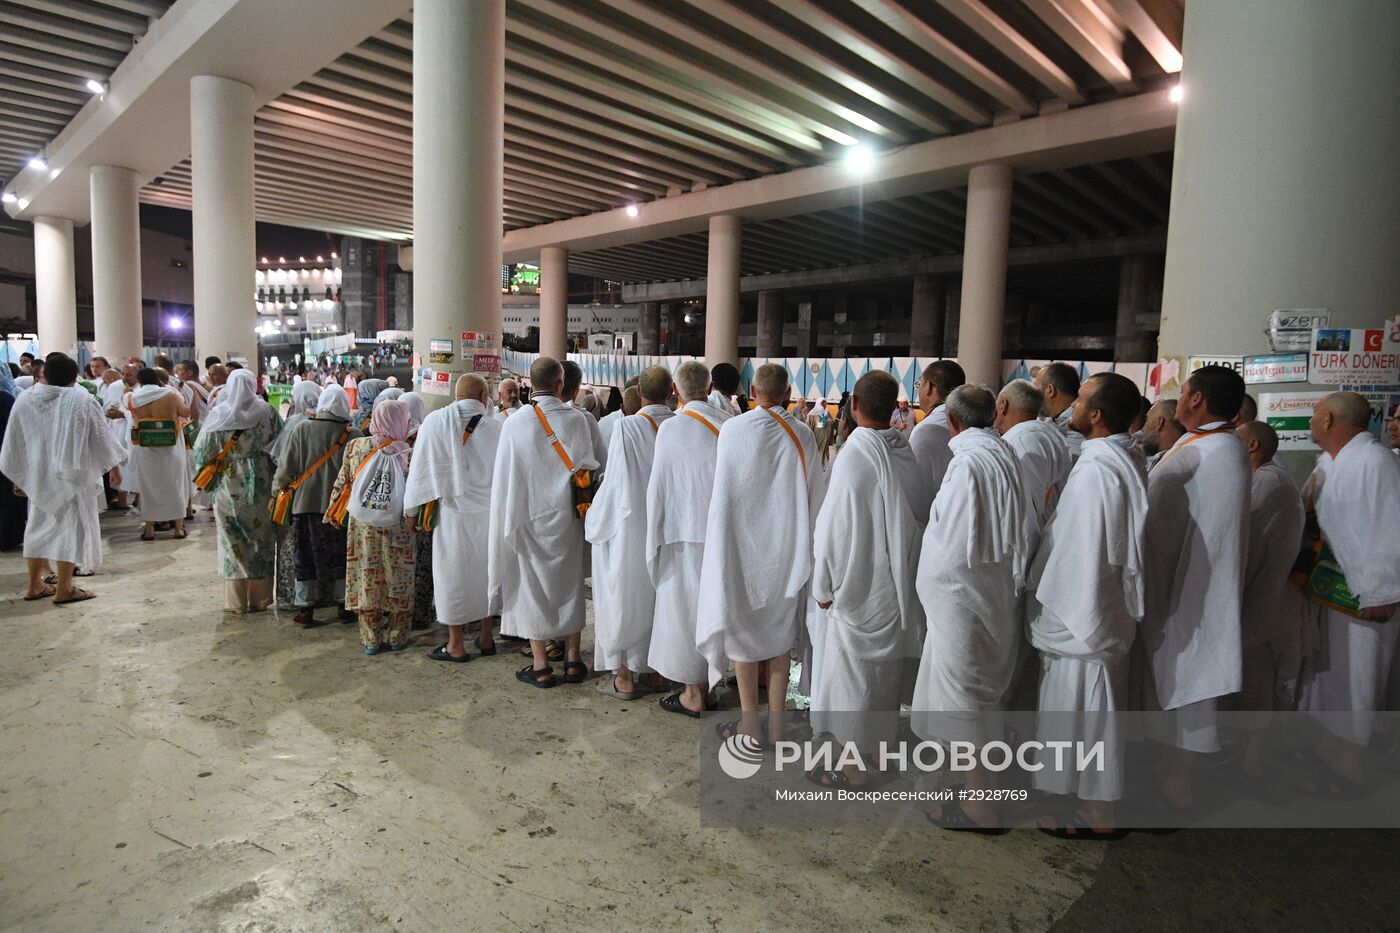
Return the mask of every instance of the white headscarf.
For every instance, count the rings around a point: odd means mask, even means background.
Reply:
[[[306,414],[316,409],[321,389],[315,383],[308,381],[302,381],[295,385],[291,394],[291,403],[288,415]]]
[[[404,390],[392,386],[381,391],[375,398],[372,404],[376,406],[384,401],[395,400],[401,398],[404,394]]]
[[[250,370],[240,369],[230,373],[219,396],[219,404],[211,409],[202,426],[201,434],[208,431],[248,430],[266,421],[271,413],[271,407],[256,394],[257,378]]]
[[[416,433],[426,417],[426,401],[419,393],[410,391],[402,394],[400,400],[409,406],[412,419],[412,426],[409,434]]]
[[[345,389],[333,384],[323,389],[317,401],[316,412],[317,417],[325,416],[348,422],[351,416],[348,394]]]

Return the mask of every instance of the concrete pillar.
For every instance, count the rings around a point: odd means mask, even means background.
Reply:
[[[76,357],[77,336],[76,289],[74,254],[73,222],[67,219],[50,217],[34,217],[35,266],[35,285],[37,312],[37,336],[41,355],[57,351]]]
[[[545,247],[541,249],[540,266],[540,353],[563,361],[567,354],[568,281],[567,276],[568,250],[561,247]]]
[[[1000,385],[1005,291],[1013,172],[1009,166],[989,164],[974,167],[969,175],[961,304],[958,360],[964,369],[969,383],[982,383],[996,388]]]
[[[246,359],[252,369],[261,368],[256,335],[257,319],[252,271],[256,269],[253,152],[253,90],[247,84],[216,76],[198,76],[191,78],[191,128],[194,324],[197,357],[216,355],[225,360],[236,357]]]
[[[707,288],[705,311],[705,362],[712,367],[721,362],[738,363],[738,328],[740,309],[740,293],[739,289],[742,222],[736,215],[719,215],[709,218]]]
[[[946,321],[946,286],[941,278],[933,275],[914,276],[912,293],[910,325],[910,355],[917,357],[941,357],[943,353],[944,337]]]
[[[1155,359],[1155,340],[1138,323],[1138,315],[1150,312],[1151,284],[1155,265],[1154,258],[1145,254],[1122,257],[1120,268],[1120,283],[1115,334],[1114,359],[1120,362],[1149,362]]]
[[[1394,192],[1400,191],[1400,122],[1390,118],[1400,83],[1393,50],[1394,37],[1400,34],[1400,4],[1389,0],[1355,0],[1342,4],[1319,4],[1301,0],[1191,0],[1185,18],[1183,92],[1176,130],[1161,336],[1162,355],[1267,353],[1266,317],[1277,308],[1329,308],[1333,327],[1376,328],[1395,313],[1400,287],[1400,222],[1396,221]]]
[[[639,307],[639,325],[637,343],[637,353],[641,355],[660,355],[660,305],[656,302],[644,302]]]
[[[414,215],[414,343],[425,365],[457,375],[472,368],[472,362],[461,359],[459,340],[462,331],[490,333],[496,345],[476,348],[484,355],[500,352],[501,306],[500,280],[503,158],[504,0],[419,0],[414,5],[413,44],[413,146],[420,157],[413,161]],[[430,364],[429,341],[451,339],[454,351],[452,364]],[[452,396],[428,395],[434,406],[447,404]],[[482,372],[493,383],[497,373]]]
[[[818,338],[818,330],[815,312],[815,300],[811,294],[805,294],[799,297],[797,308],[797,338],[796,355],[800,357],[815,357],[823,355],[818,350],[817,344]]]
[[[784,306],[781,293],[773,290],[765,290],[758,293],[756,357],[783,357],[783,348]]]
[[[94,166],[91,171],[90,184],[95,353],[108,356],[109,360],[141,355],[143,344],[143,326],[140,258],[139,187],[135,171],[115,166]]]

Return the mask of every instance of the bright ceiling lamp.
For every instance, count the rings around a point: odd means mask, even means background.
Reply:
[[[8,204],[17,202],[18,198],[15,193],[6,191],[3,195],[2,202]]]
[[[875,155],[874,150],[862,143],[851,147],[846,151],[842,159],[843,163],[848,170],[857,173],[865,173],[873,166]]]
[[[1169,93],[1169,98],[1172,103],[1180,103],[1184,97],[1184,88],[1179,84],[1172,87]]]
[[[30,158],[27,164],[28,168],[41,171],[47,169],[47,163],[42,155],[37,155]]]
[[[106,93],[107,87],[105,83],[89,78],[86,82],[87,89],[96,95],[102,95]]]
[[[639,209],[637,205],[633,204],[629,204],[626,208],[626,212],[627,216],[635,218],[639,215]]]

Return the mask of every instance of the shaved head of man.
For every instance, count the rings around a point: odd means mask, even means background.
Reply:
[[[670,372],[663,367],[656,366],[645,369],[640,375],[637,388],[644,402],[648,404],[665,404],[672,394],[673,382]]]
[[[1244,445],[1250,462],[1251,470],[1256,470],[1273,459],[1278,449],[1278,436],[1274,428],[1263,422],[1249,419],[1237,427],[1236,432]]]
[[[1353,438],[1367,430],[1371,416],[1370,404],[1361,395],[1351,392],[1335,392],[1323,398],[1317,405],[1310,421],[1311,439],[1325,451],[1335,457]]]
[[[997,430],[1004,434],[1018,423],[1033,420],[1039,416],[1044,403],[1044,396],[1031,381],[1019,379],[1007,383],[998,395],[996,405],[997,414],[995,424]]]
[[[564,380],[564,369],[560,362],[551,357],[540,356],[531,364],[530,375],[532,394],[559,397],[562,392]]]
[[[1144,423],[1142,448],[1146,455],[1151,456],[1170,448],[1185,432],[1185,428],[1176,419],[1175,415],[1177,403],[1177,399],[1164,399],[1156,402],[1149,409]]]
[[[643,402],[640,390],[637,386],[628,386],[623,393],[623,404],[622,409],[624,416],[635,415],[643,406]]]
[[[918,388],[919,402],[921,407],[927,414],[939,405],[944,404],[953,390],[964,384],[966,380],[964,370],[955,360],[946,359],[933,362],[924,369]]]
[[[455,396],[457,400],[472,399],[485,403],[489,394],[489,385],[483,377],[474,373],[466,373],[459,377],[455,385]]]
[[[790,391],[790,378],[787,370],[783,365],[769,363],[761,365],[756,372],[751,387],[755,397],[763,407],[786,404]]]
[[[852,393],[852,410],[857,426],[881,430],[890,428],[891,415],[898,400],[899,382],[888,373],[876,370],[865,374],[857,382]]]
[[[965,430],[975,428],[989,428],[994,425],[996,410],[996,397],[988,385],[964,384],[953,391],[946,401],[950,432],[954,437]]]

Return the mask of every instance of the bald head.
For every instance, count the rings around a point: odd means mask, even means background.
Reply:
[[[1365,430],[1369,425],[1371,410],[1369,402],[1362,396],[1353,392],[1335,392],[1323,399],[1321,405],[1326,407],[1341,425],[1359,430]]]
[[[882,430],[890,426],[891,415],[897,403],[899,390],[899,382],[887,372],[875,370],[863,375],[854,386],[852,397],[852,410],[858,426]]]
[[[559,395],[564,379],[564,370],[559,361],[551,357],[541,355],[531,364],[530,375],[532,393],[536,395]]]
[[[703,401],[708,395],[711,383],[710,371],[702,362],[692,360],[681,364],[677,369],[675,379],[677,392],[682,402]]]
[[[1169,448],[1185,433],[1185,427],[1177,421],[1175,416],[1177,399],[1162,399],[1153,404],[1149,409],[1144,423],[1142,444],[1144,452],[1150,456]]]
[[[1371,414],[1370,405],[1362,396],[1352,392],[1335,392],[1323,398],[1316,406],[1309,425],[1313,442],[1334,457],[1354,438],[1368,429]]]
[[[622,409],[624,416],[634,415],[643,407],[643,403],[640,389],[636,386],[627,386],[623,393],[623,405]]]
[[[788,398],[790,387],[790,379],[786,368],[782,365],[769,363],[761,365],[756,372],[752,384],[753,394],[762,406],[767,407],[784,404]]]
[[[644,370],[640,375],[637,387],[643,400],[647,404],[665,404],[672,394],[673,382],[670,372],[663,367],[655,366]]]
[[[1249,458],[1251,470],[1256,470],[1273,459],[1278,449],[1278,436],[1274,428],[1264,422],[1249,420],[1238,426],[1235,432],[1244,445]]]
[[[455,396],[457,400],[471,399],[485,403],[488,397],[489,387],[484,378],[474,373],[467,373],[460,376],[455,385]]]

